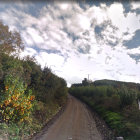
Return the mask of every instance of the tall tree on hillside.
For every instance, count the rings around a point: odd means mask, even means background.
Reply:
[[[22,42],[20,34],[16,31],[10,31],[8,26],[4,25],[0,20],[0,51],[1,53],[5,53],[10,54],[10,53],[15,52],[19,53],[21,49],[22,51],[24,48],[23,42]]]

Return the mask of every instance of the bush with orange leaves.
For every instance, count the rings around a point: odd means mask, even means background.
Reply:
[[[32,110],[33,104],[33,102],[35,98],[36,97],[32,95],[31,96],[32,92],[30,89],[27,94],[27,86],[21,81],[19,77],[15,77],[11,75],[6,76],[4,83],[5,87],[5,88],[1,93],[0,102],[1,100],[0,107],[0,120],[4,122],[15,122],[13,123],[21,122],[30,120],[30,118],[29,117]],[[26,94],[25,92],[26,90]]]

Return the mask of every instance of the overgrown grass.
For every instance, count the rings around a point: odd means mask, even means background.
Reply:
[[[0,138],[3,140],[26,140],[30,138],[33,134],[39,132],[46,123],[58,112],[61,108],[58,104],[51,102],[49,104],[45,104],[41,102],[37,102],[35,106],[34,105],[34,110],[31,115],[30,118],[31,116],[32,121],[30,122],[19,123],[19,124],[12,123],[6,124],[8,123],[0,123]]]

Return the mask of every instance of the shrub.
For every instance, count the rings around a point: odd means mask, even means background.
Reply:
[[[138,128],[136,124],[130,122],[126,122],[125,124],[124,131],[123,132],[125,136],[128,136],[137,134],[137,132]]]
[[[135,140],[133,139],[139,140],[140,138],[140,126],[139,128],[140,122],[140,112],[138,108],[137,100],[140,99],[140,92],[135,88],[132,89],[130,86],[125,86],[123,85],[118,88],[110,86],[105,86],[101,85],[103,86],[97,86],[73,87],[69,89],[69,93],[70,93],[76,97],[83,101],[93,109],[105,120],[109,127],[113,129],[115,135],[118,136],[124,136],[122,137],[127,138],[130,140]]]
[[[132,105],[135,100],[136,102],[137,95],[136,91],[131,89],[131,90],[124,86],[122,86],[121,91],[120,89],[119,94],[121,102],[121,106],[124,107],[128,105]]]
[[[119,95],[115,94],[113,94],[113,95],[109,97],[105,97],[104,100],[103,106],[107,109],[111,111],[118,110],[120,110],[120,99]]]
[[[123,108],[122,112],[123,116],[127,119],[125,120],[130,120],[132,122],[140,125],[140,110],[138,109],[138,105],[135,105],[135,104],[131,106],[130,105]]]
[[[105,118],[108,123],[112,125],[109,125],[113,128],[117,127],[118,129],[119,127],[119,126],[121,123],[122,118],[119,114],[115,112],[107,111],[105,115]],[[118,125],[117,126],[117,124],[118,124]]]
[[[31,90],[28,91],[28,95],[25,94],[25,93],[27,86],[23,84],[19,77],[14,77],[11,75],[7,75],[4,82],[5,87],[6,88],[2,91],[1,96],[0,113],[1,117],[0,119],[5,122],[15,122],[15,123],[20,121],[21,122],[25,120],[29,121],[29,116],[33,106],[32,101],[34,100],[35,96],[30,95],[32,94]]]

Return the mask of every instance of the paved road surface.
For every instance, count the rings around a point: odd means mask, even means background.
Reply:
[[[90,112],[85,106],[85,105],[76,99],[74,97],[70,96],[68,102],[68,104],[64,112],[54,123],[48,130],[48,131],[43,134],[38,140],[102,140],[101,136],[96,127],[95,121],[94,120]]]

